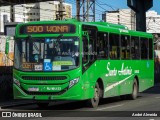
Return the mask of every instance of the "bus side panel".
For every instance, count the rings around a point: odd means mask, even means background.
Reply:
[[[145,60],[140,60],[142,61],[137,64],[140,68],[140,71],[138,72],[140,72],[138,77],[139,79],[139,92],[141,92],[153,86],[154,84],[154,64],[153,60],[147,60],[149,61]]]
[[[85,92],[84,99],[89,99],[94,97],[94,89],[97,78],[98,80],[98,75],[101,75],[97,73],[96,68],[97,66],[95,61],[90,67],[89,65],[89,68],[84,71],[83,70],[82,78],[84,86],[83,86],[85,90],[84,94]]]
[[[106,79],[105,77],[106,84],[104,85],[106,86],[104,92],[104,97],[108,97],[117,96],[124,94],[128,94],[131,93],[132,89],[133,77],[132,68],[130,64],[125,61],[115,60],[111,60],[106,62],[106,66],[105,68],[106,70],[105,75]]]
[[[85,96],[93,97],[93,92],[94,94],[93,87],[94,87],[97,80],[100,79],[103,81],[104,91],[104,98],[109,97],[117,96],[121,95],[130,94],[132,93],[133,83],[133,82],[136,76],[138,78],[139,90],[141,92],[153,86],[154,82],[154,75],[153,77],[154,66],[153,61],[145,60],[102,60],[98,60],[88,68],[83,75],[83,79],[84,79],[86,83],[90,84],[88,88],[89,93]]]
[[[99,65],[97,69],[97,71],[101,71],[101,78],[103,79],[104,87],[104,98],[107,97],[119,96],[120,92],[119,89],[119,85],[116,85],[119,81],[120,78],[117,77],[117,67],[118,69],[120,65],[118,64],[116,64],[118,66],[115,66],[116,61],[117,60],[101,60],[99,63]]]

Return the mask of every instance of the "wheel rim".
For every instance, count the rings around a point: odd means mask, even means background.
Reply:
[[[134,83],[133,91],[133,95],[136,99],[137,95],[137,87],[136,83]]]
[[[98,102],[99,98],[99,92],[97,86],[95,89],[93,101],[94,103]]]

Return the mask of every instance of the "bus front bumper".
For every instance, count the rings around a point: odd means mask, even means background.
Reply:
[[[88,99],[93,97],[94,91],[93,87],[92,87],[89,85],[85,85],[83,86],[79,83],[67,90],[63,93],[59,95],[54,95],[40,94],[36,95],[38,94],[31,94],[33,95],[28,94],[20,87],[16,84],[14,82],[13,87],[14,100],[15,99],[21,99],[36,100],[44,100],[48,101],[52,100],[50,101],[59,100],[83,100]]]

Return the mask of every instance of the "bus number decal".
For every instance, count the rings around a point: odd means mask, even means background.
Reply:
[[[27,69],[33,69],[35,64],[36,63],[23,63],[22,66],[22,68]]]
[[[43,65],[35,65],[34,67],[36,71],[42,71],[43,69]]]
[[[134,73],[139,73],[139,70],[135,70]]]

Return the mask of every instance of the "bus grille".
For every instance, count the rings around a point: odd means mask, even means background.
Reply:
[[[22,76],[22,79],[27,80],[66,80],[68,78],[65,76]]]

